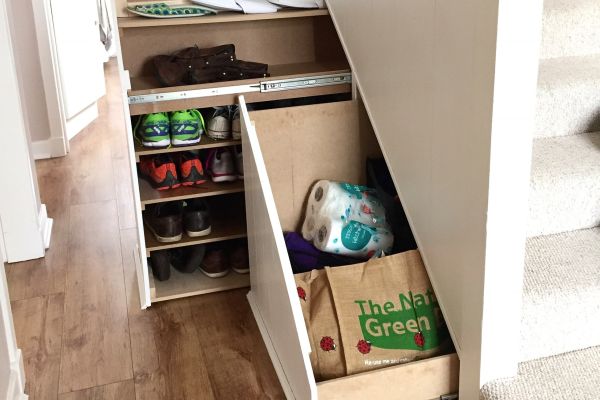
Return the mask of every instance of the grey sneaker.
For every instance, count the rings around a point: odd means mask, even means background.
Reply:
[[[241,138],[241,134],[240,115],[239,106],[235,105],[237,106],[233,106],[234,110],[232,119],[231,124],[232,138],[235,140],[240,140]]]
[[[208,122],[207,127],[207,135],[211,138],[217,140],[222,140],[231,138],[231,110],[230,106],[224,106],[220,107],[215,107],[212,115]]]
[[[226,148],[221,148],[217,149],[213,149],[209,154],[207,161],[207,169],[211,177],[213,182],[224,182],[237,180],[237,176],[233,152]]]

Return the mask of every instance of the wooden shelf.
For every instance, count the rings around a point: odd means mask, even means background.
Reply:
[[[170,300],[185,297],[247,287],[251,286],[249,274],[239,274],[232,270],[225,277],[217,278],[210,278],[198,270],[190,274],[180,273],[172,267],[170,279],[163,281],[155,280],[150,269],[149,271],[150,281],[150,293],[152,302],[156,302]]]
[[[210,243],[240,238],[246,237],[246,224],[245,217],[235,212],[231,215],[220,210],[217,210],[211,213],[212,221],[211,220],[212,232],[207,236],[191,238],[184,233],[181,241],[170,243],[164,243],[158,242],[152,232],[144,225],[144,232],[146,247],[146,256],[150,257],[150,252],[160,250],[182,247],[199,244]]]
[[[135,96],[170,93],[197,90],[214,90],[216,95],[194,98],[188,98],[148,103],[130,104],[130,115],[138,115],[159,112],[166,112],[192,108],[202,108],[235,104],[239,94],[244,94],[248,103],[304,97],[344,93],[349,93],[351,89],[351,84],[342,84],[280,91],[218,94],[217,89],[239,86],[257,85],[261,82],[312,76],[317,76],[347,73],[351,72],[346,60],[334,62],[313,62],[273,65],[268,66],[271,77],[256,79],[220,82],[206,84],[169,87],[162,87],[153,76],[131,77],[131,88],[128,92],[129,97]]]
[[[154,189],[149,182],[141,178],[138,179],[142,208],[149,204],[203,197],[215,196],[219,195],[242,192],[244,191],[244,184],[243,180],[239,180],[231,182],[214,183],[207,177],[207,182],[199,186],[186,187],[182,187],[175,189],[160,191]]]
[[[193,150],[199,150],[213,148],[241,145],[241,140],[234,140],[230,139],[226,140],[215,140],[210,138],[206,135],[203,135],[200,142],[196,145],[162,148],[155,148],[145,147],[137,141],[135,143],[135,150],[136,162],[139,162],[140,156],[155,155],[157,154],[183,152]]]
[[[315,9],[313,10],[282,10],[274,13],[254,14],[247,14],[231,12],[221,12],[216,15],[211,15],[199,17],[179,18],[166,18],[162,19],[156,18],[150,18],[138,16],[134,17],[122,17],[118,18],[118,27],[122,29],[153,27],[183,25],[191,25],[238,22],[299,18],[325,16],[329,15],[328,9]]]

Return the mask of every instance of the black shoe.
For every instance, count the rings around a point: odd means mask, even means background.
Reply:
[[[159,242],[167,243],[176,242],[182,239],[182,214],[183,202],[179,201],[173,201],[175,202],[170,202],[153,205],[148,206],[146,211],[144,213],[144,223],[154,235]]]
[[[184,248],[172,250],[171,257],[172,257],[171,261],[174,268],[183,273],[192,273],[198,269],[204,258],[206,251],[206,245],[196,245]]]
[[[194,199],[192,200],[186,201],[186,206],[184,209],[183,225],[186,232],[190,237],[196,237],[205,236],[211,233],[211,227],[209,217],[209,212],[207,202],[201,199]]]
[[[151,253],[150,262],[153,274],[159,281],[167,281],[170,277],[170,255],[168,250],[163,250],[159,251],[155,251]]]

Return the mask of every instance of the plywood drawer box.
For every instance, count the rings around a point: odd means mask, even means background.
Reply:
[[[249,300],[278,375],[289,399],[394,399],[427,400],[458,391],[458,357],[452,354],[317,383],[314,377],[309,359],[310,345],[282,232],[284,230],[298,230],[302,219],[306,196],[315,180],[324,179],[364,183],[366,157],[382,154],[370,123],[362,107],[357,101],[353,101],[262,111],[248,113],[241,98],[247,218],[251,271],[251,290]]]

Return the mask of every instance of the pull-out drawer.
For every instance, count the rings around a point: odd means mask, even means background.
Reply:
[[[311,349],[283,236],[282,231],[299,230],[308,190],[315,181],[322,179],[363,183],[365,179],[364,164],[366,157],[382,154],[365,112],[356,101],[334,103],[248,113],[241,97],[247,218],[251,276],[251,289],[249,300],[278,375],[288,398],[304,399],[394,399],[427,400],[458,391],[458,357],[452,354],[317,383],[313,374],[309,358]]]

